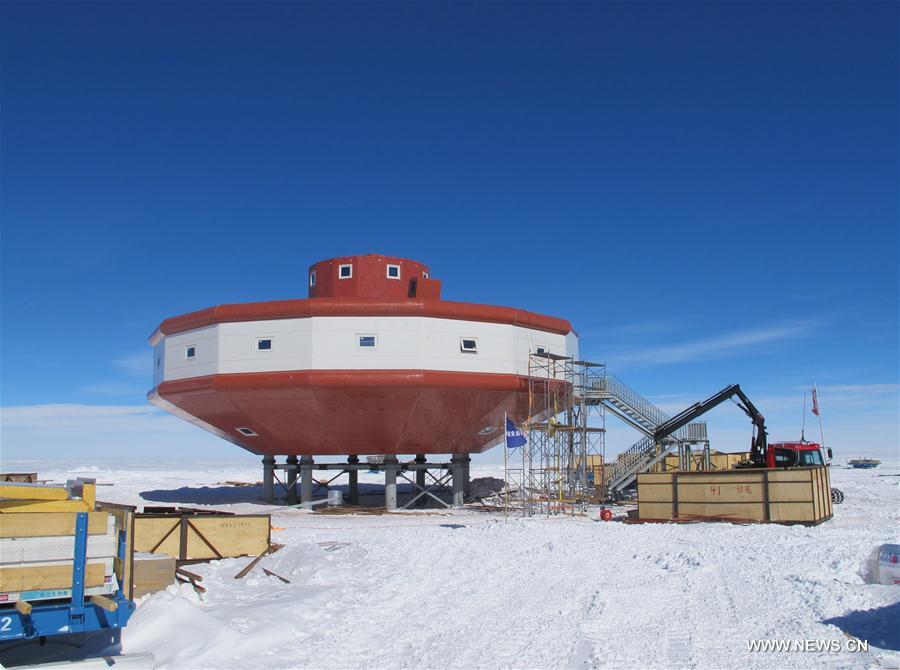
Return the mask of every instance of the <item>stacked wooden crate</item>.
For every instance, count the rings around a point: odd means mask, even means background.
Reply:
[[[117,556],[119,548],[119,531],[130,518],[128,514],[95,510],[95,488],[93,482],[77,481],[65,486],[7,483],[0,484],[0,605],[22,602],[34,602],[72,597],[76,512],[88,512],[87,560],[84,572],[85,596],[112,594],[118,589],[117,574],[122,577],[127,568]]]

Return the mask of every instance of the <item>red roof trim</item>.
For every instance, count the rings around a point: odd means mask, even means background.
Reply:
[[[400,302],[383,300],[312,298],[307,299],[221,305],[166,319],[160,325],[158,331],[166,336],[219,323],[240,322],[275,319],[306,318],[313,316],[420,316],[508,324],[565,335],[572,331],[571,324],[566,320],[507,307],[438,300],[411,300]]]

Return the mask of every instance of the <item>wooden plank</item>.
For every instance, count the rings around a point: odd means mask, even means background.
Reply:
[[[680,503],[678,507],[678,516],[687,516],[718,517],[722,518],[733,517],[737,519],[749,519],[759,521],[764,520],[765,512],[763,502],[756,503]]]
[[[670,519],[674,517],[673,505],[670,503],[655,503],[639,502],[639,517],[650,519]]]
[[[28,513],[0,514],[0,537],[4,538],[21,537],[30,537],[66,535],[74,535],[75,529],[75,517],[74,513],[51,512],[53,513]],[[88,533],[91,535],[106,534],[109,516],[104,512],[89,512]]]
[[[195,517],[190,520],[192,525],[197,532],[189,533],[187,544],[187,560],[209,559],[217,558],[216,553],[226,557],[258,555],[267,549],[270,543],[270,516],[266,516]],[[207,545],[207,541],[212,545],[214,549]]]
[[[39,501],[17,500],[2,500],[0,503],[0,514],[27,513],[35,512],[46,513],[77,512],[89,512],[93,510],[93,505],[89,506],[83,500],[55,500]]]
[[[0,565],[41,562],[72,560],[74,556],[74,548],[75,540],[74,536],[49,536],[45,537],[21,538],[0,538]],[[87,548],[87,558],[111,558],[116,555],[118,544],[114,529],[111,533],[103,535],[93,535],[88,537]]]
[[[763,487],[761,482],[752,481],[744,484],[744,480],[734,481],[729,478],[716,480],[712,483],[699,483],[693,478],[679,478],[678,499],[679,504],[695,502],[740,503],[748,502],[757,503],[763,502]]]
[[[27,483],[18,483],[2,482],[0,485],[0,497],[9,500],[34,501],[55,501],[68,500],[70,496],[69,490],[65,486],[42,485]]]
[[[769,488],[769,498],[772,503],[791,502],[806,502],[814,506],[812,485],[810,480],[803,482],[771,482]]]
[[[670,502],[672,499],[672,487],[670,483],[664,484],[641,484],[639,490],[639,502]]]
[[[17,592],[47,589],[63,589],[72,587],[72,563],[65,564],[21,567],[0,567],[0,592]],[[103,586],[107,572],[105,562],[88,562],[85,571],[85,587]]]

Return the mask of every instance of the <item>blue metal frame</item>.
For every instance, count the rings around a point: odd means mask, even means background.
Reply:
[[[76,513],[75,540],[71,597],[68,601],[48,601],[33,605],[30,615],[22,615],[12,606],[0,607],[0,641],[19,640],[124,627],[136,608],[134,602],[127,599],[123,592],[124,583],[119,579],[117,592],[106,596],[118,603],[118,609],[110,612],[84,600],[84,585],[88,531],[88,513]],[[127,557],[126,530],[120,530],[118,540],[118,558],[125,564]]]

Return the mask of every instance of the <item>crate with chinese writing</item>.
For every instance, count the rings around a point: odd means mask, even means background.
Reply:
[[[814,525],[830,519],[832,515],[829,471],[826,466],[783,469],[742,469],[714,472],[682,472],[643,473],[638,476],[638,517],[642,520],[714,520],[738,522],[755,522],[796,523]]]

